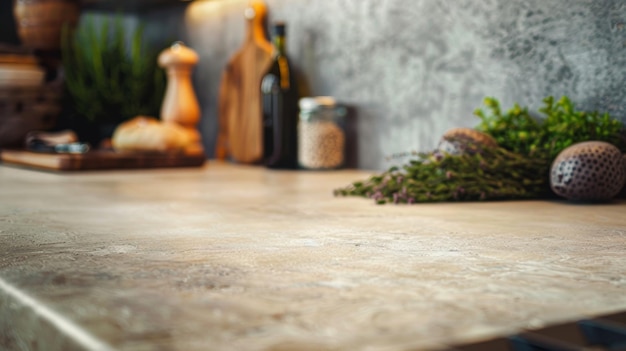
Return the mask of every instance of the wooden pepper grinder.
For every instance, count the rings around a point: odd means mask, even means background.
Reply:
[[[161,118],[165,123],[174,122],[186,127],[195,129],[200,119],[200,108],[191,81],[191,73],[194,65],[196,65],[199,59],[195,51],[186,46],[181,42],[176,42],[170,47],[166,49],[159,55],[158,64],[166,70],[168,79],[165,96],[161,109]]]
[[[193,87],[191,79],[191,75],[193,68],[197,63],[199,59],[195,51],[186,46],[181,42],[176,42],[172,46],[161,53],[158,58],[158,64],[166,70],[168,80],[164,99],[161,108],[161,119],[164,124],[176,124],[182,126],[185,130],[188,141],[188,145],[184,151],[188,154],[201,154],[204,152],[197,126],[200,119],[200,108]]]

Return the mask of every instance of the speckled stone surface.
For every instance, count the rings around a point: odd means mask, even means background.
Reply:
[[[626,201],[594,205],[541,201],[380,206],[361,198],[334,198],[331,190],[367,176],[367,172],[284,172],[212,163],[202,169],[62,174],[42,173],[0,166],[0,348],[40,350],[79,350],[89,342],[75,339],[78,334],[120,350],[425,350],[514,332],[518,330],[626,309]],[[37,305],[79,328],[77,332],[27,304],[21,294],[29,295]]]
[[[473,127],[480,121],[471,113],[481,105],[485,95],[500,99],[503,108],[510,108],[515,101],[535,111],[541,106],[543,97],[568,95],[580,108],[610,112],[614,116],[626,121],[626,11],[624,1],[610,0],[419,0],[267,0],[270,21],[285,20],[288,26],[288,52],[304,78],[311,95],[331,95],[355,108],[357,135],[358,166],[366,169],[387,168],[385,157],[398,152],[432,150],[445,130],[456,127]],[[207,149],[212,155],[217,127],[217,94],[222,71],[228,59],[241,46],[244,36],[243,12],[248,0],[196,1],[185,10],[157,10],[142,17],[148,20],[148,32],[155,41],[171,37],[183,40],[199,52],[201,59],[194,76],[203,112],[201,127]]]

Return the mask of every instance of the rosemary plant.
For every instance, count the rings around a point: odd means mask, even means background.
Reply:
[[[157,52],[149,50],[142,42],[143,26],[131,31],[123,23],[122,19],[119,15],[112,19],[102,19],[98,25],[92,17],[87,17],[78,29],[71,31],[66,28],[62,37],[62,56],[69,107],[79,116],[100,124],[118,123],[138,115],[158,115],[165,88],[165,78],[163,70],[157,66]]]

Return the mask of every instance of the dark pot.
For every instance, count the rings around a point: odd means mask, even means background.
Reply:
[[[80,7],[78,1],[74,0],[14,0],[13,10],[18,34],[23,46],[33,49],[42,50],[58,50],[60,47],[62,30],[65,25],[73,27],[77,24],[80,13]]]

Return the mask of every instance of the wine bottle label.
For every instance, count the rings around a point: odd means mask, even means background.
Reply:
[[[281,89],[286,90],[290,88],[290,74],[288,65],[287,58],[283,56],[282,56],[278,58],[278,62],[280,73],[280,83]]]
[[[261,86],[261,92],[264,94],[274,94],[279,92],[278,85],[278,78],[273,74],[268,74],[262,79]]]

